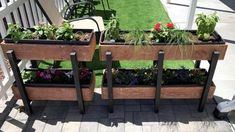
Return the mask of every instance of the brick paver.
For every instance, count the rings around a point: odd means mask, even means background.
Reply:
[[[232,131],[230,124],[227,120],[219,120],[215,119],[212,113],[216,105],[213,100],[209,100],[204,111],[200,113],[197,110],[198,104],[198,100],[162,100],[159,113],[154,113],[153,108],[153,100],[125,100],[115,101],[114,109],[114,113],[108,113],[106,101],[100,99],[100,95],[96,94],[95,98],[97,99],[92,102],[86,103],[86,114],[82,115],[80,113],[76,102],[54,101],[36,101],[32,102],[33,114],[29,117],[23,112],[19,112],[18,107],[22,105],[22,101],[17,101],[15,105],[1,126],[1,131],[18,132],[22,131],[29,132],[33,131],[42,132],[49,132],[53,131],[60,132],[105,132],[103,131],[112,132],[140,132],[171,131],[177,132],[186,131],[211,131],[215,132],[218,131],[228,132]]]

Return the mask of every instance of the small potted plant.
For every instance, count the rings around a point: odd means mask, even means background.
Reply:
[[[50,69],[44,70],[46,69],[25,69],[22,75],[25,85],[26,91],[28,95],[30,100],[56,100],[73,101],[77,100],[76,89],[74,88],[75,86],[74,82],[73,73],[71,70]],[[91,101],[93,98],[95,83],[95,76],[92,70],[84,69],[80,69],[79,74],[79,78],[82,91],[83,99],[85,101]],[[21,97],[19,90],[15,84],[12,88],[15,98],[20,99]]]
[[[83,61],[88,61],[92,60],[93,54],[95,50],[96,44],[95,32],[91,29],[73,29],[73,26],[70,24],[65,22],[62,26],[57,27],[53,25],[42,24],[33,28],[27,28],[29,29],[22,28],[16,24],[9,24],[8,29],[8,35],[4,38],[4,42],[1,43],[1,46],[4,52],[9,51],[7,50],[13,49],[18,59],[41,60],[47,59],[60,60],[65,60],[70,59],[69,52],[75,51],[79,52],[78,57],[77,55],[78,60]]]
[[[156,84],[156,80],[157,68],[152,68],[150,69],[112,69],[113,93],[113,99],[155,99]],[[164,69],[163,74],[161,93],[161,99],[197,99],[201,98],[201,95],[203,90],[203,86],[206,81],[207,72],[203,69],[194,69],[190,70],[186,69]],[[107,84],[106,71],[103,77],[102,90],[102,99],[108,99],[108,91]],[[212,98],[215,90],[214,83],[210,88],[208,98]]]
[[[218,17],[214,14],[206,17],[203,15],[198,15],[196,22],[198,25],[198,30],[181,30],[177,29],[175,25],[171,22],[164,25],[159,22],[155,24],[152,30],[144,30],[136,29],[132,31],[125,31],[121,30],[119,26],[119,22],[117,18],[113,16],[107,26],[106,31],[101,34],[100,43],[100,56],[101,60],[106,60],[106,52],[108,51],[112,52],[112,60],[157,60],[156,55],[161,50],[165,52],[165,59],[177,60],[180,59],[203,60],[207,60],[211,59],[211,55],[213,51],[220,51],[220,59],[224,58],[227,47],[224,40],[221,37],[214,29],[217,21],[218,21]],[[207,25],[211,25],[208,28]]]

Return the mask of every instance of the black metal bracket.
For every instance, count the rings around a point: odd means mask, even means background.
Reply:
[[[159,51],[157,55],[158,59],[157,64],[157,78],[156,87],[155,100],[154,111],[157,113],[159,110],[160,103],[161,87],[162,77],[163,67],[164,55],[164,51]]]
[[[106,60],[107,64],[106,62],[107,68],[107,74],[106,72],[107,78],[108,94],[108,109],[110,113],[113,113],[113,96],[112,81],[112,53],[108,51],[107,53],[106,51]]]
[[[23,81],[19,68],[17,64],[18,63],[14,52],[13,50],[8,50],[7,53],[6,53],[9,60],[9,62],[11,66],[13,73],[13,74],[15,78],[16,84],[18,88],[23,101],[24,107],[25,105],[25,110],[28,115],[31,115],[32,113],[32,109],[30,105],[30,101],[27,94]]]
[[[195,62],[195,66],[193,67],[197,68],[200,68],[201,60],[196,60]]]
[[[208,73],[207,80],[204,86],[202,96],[201,96],[199,105],[198,110],[199,112],[203,112],[208,96],[208,94],[210,87],[212,83],[212,81],[214,74],[216,68],[220,53],[218,51],[214,51],[212,54],[211,61]]]
[[[77,57],[77,53],[75,52],[71,52],[70,55],[72,66],[74,78],[75,86],[77,95],[77,99],[81,115],[82,114],[86,113],[85,112],[84,102],[83,99],[82,90],[80,85],[79,74],[79,70]]]

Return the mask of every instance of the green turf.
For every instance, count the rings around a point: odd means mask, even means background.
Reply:
[[[136,29],[134,28],[143,29],[151,29],[154,25],[157,22],[161,22],[164,24],[168,22],[171,22],[160,1],[161,0],[109,0],[111,10],[107,9],[106,13],[108,17],[105,17],[101,3],[98,1],[95,2],[97,15],[102,15],[105,22],[105,24],[111,15],[111,14],[115,14],[119,18],[120,22],[121,29]],[[96,76],[96,87],[101,87],[103,69],[105,68],[105,62],[101,62],[99,59],[99,54],[98,49],[98,45],[96,50],[92,62],[88,62],[87,65],[89,68],[94,69]],[[120,61],[118,62],[114,62],[113,67],[130,68],[145,68],[153,66],[153,61]],[[165,61],[164,64],[164,68],[183,68],[181,67],[189,68],[193,68],[193,62],[190,60],[186,61]],[[60,64],[61,67],[66,68],[71,68],[71,66],[70,62],[66,61]],[[48,65],[43,63],[39,66],[44,68],[48,66]],[[107,5],[104,6],[107,8]],[[52,65],[52,61],[51,64],[49,65]]]

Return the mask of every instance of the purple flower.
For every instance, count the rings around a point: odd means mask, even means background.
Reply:
[[[130,83],[129,85],[137,85],[138,83],[138,79],[136,78],[134,78]]]

